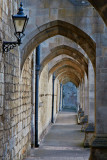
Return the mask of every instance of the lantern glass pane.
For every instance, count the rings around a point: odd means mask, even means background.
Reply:
[[[16,27],[16,32],[21,32],[22,33],[25,22],[25,19],[14,19],[15,29]]]

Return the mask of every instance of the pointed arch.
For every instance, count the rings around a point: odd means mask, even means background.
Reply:
[[[66,66],[71,66],[72,67],[81,74],[81,77],[84,77],[84,71],[81,67],[81,65],[72,60],[68,58],[64,58],[62,59],[58,62],[55,62],[57,63],[53,65],[49,71],[49,76],[59,68],[63,66],[65,67]]]
[[[66,45],[62,45],[58,46],[52,49],[51,50],[50,54],[48,54],[48,57],[47,55],[41,63],[41,71],[40,71],[41,73],[45,65],[47,65],[51,60],[60,55],[64,54],[70,56],[80,63],[83,68],[85,69],[87,76],[88,74],[88,59],[80,52],[74,48],[70,47]]]
[[[44,41],[49,38],[57,35],[61,35],[66,37],[72,40],[77,43],[77,44],[81,46],[86,53],[90,59],[93,65],[93,66],[95,70],[95,65],[96,65],[95,61],[96,55],[96,45],[95,43],[90,36],[77,27],[71,24],[64,21],[58,20],[56,20],[45,24],[41,26],[26,37],[26,40],[24,44],[23,45],[21,52],[21,70],[23,67],[24,63],[28,56],[38,45]]]

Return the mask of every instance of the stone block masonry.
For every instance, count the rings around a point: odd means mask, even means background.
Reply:
[[[13,35],[14,33],[12,21],[10,21],[10,19],[11,15],[17,12],[17,2],[12,0],[9,4],[6,0],[2,0],[4,1],[0,1],[0,54],[0,159],[7,160],[11,160],[9,159],[16,160],[23,159],[23,157],[26,152],[26,151],[30,146],[31,138],[30,133],[31,129],[30,125],[31,119],[31,57],[27,59],[23,68],[23,72],[21,76],[20,73],[20,68],[19,64],[20,64],[19,52],[17,47],[13,50],[11,50],[11,52],[3,54],[2,51],[2,42],[3,40],[8,41],[12,41],[14,40]]]
[[[24,6],[26,8],[26,12],[30,18],[26,31],[26,35],[23,40],[23,44],[19,48],[17,47],[4,55],[2,52],[2,41],[15,41],[16,39],[14,35],[14,28],[11,15],[17,13],[19,1],[17,0],[0,0],[0,159],[7,160],[22,160],[24,156],[31,146],[31,131],[32,91],[31,85],[32,83],[32,56],[31,52],[42,42],[41,63],[49,55],[53,52],[55,48],[61,45],[72,47],[80,52],[88,59],[88,55],[94,68],[93,74],[95,70],[95,79],[92,80],[92,73],[89,69],[89,64],[85,66],[85,70],[89,71],[88,79],[87,83],[84,83],[84,62],[83,58],[79,61],[80,58],[71,51],[72,55],[72,62],[70,57],[68,61],[62,58],[67,57],[68,51],[66,55],[64,50],[59,54],[59,50],[56,51],[56,59],[52,60],[50,55],[51,63],[48,59],[46,66],[44,64],[40,77],[39,96],[40,100],[39,109],[39,138],[51,120],[52,90],[52,79],[51,74],[59,67],[57,66],[50,71],[49,71],[53,65],[62,59],[65,61],[58,66],[61,67],[66,64],[74,69],[72,74],[67,70],[66,74],[64,73],[62,77],[59,75],[60,83],[65,75],[77,82],[76,84],[80,85],[79,95],[80,93],[79,102],[86,116],[88,113],[89,122],[95,122],[95,131],[97,136],[93,142],[91,158],[93,157],[93,150],[96,156],[92,159],[97,159],[97,149],[95,149],[97,142],[98,142],[97,148],[99,148],[99,155],[101,156],[102,149],[100,150],[103,140],[106,140],[107,130],[106,124],[107,110],[107,71],[107,28],[103,21],[91,4],[87,4],[86,1],[82,2],[82,0],[75,2],[68,0],[58,0],[41,0],[43,1],[35,0],[23,0]],[[55,105],[54,111],[55,117],[59,106],[59,94],[58,90],[59,86],[59,82],[55,79]],[[104,0],[100,1],[98,0],[97,6],[103,7],[99,11],[106,10],[106,4],[103,8]],[[74,76],[74,70],[80,72]],[[75,65],[74,65],[73,61],[78,61]],[[88,81],[89,83],[89,95],[88,92]],[[64,56],[60,57],[61,54],[65,54]],[[82,84],[78,83],[82,80]],[[105,157],[103,155],[100,159]],[[89,113],[88,110],[88,105],[89,107]],[[107,146],[103,147],[107,148]]]

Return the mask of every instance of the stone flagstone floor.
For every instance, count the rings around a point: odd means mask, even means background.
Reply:
[[[77,115],[69,109],[70,110],[64,110],[58,114],[56,122],[51,128],[41,143],[39,148],[37,149],[31,149],[30,154],[25,160],[88,160],[89,158],[90,149],[83,148],[84,133],[81,132],[81,125],[77,125]]]

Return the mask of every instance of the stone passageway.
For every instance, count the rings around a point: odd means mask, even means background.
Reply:
[[[63,111],[58,114],[56,122],[51,128],[41,143],[39,148],[37,149],[32,149],[30,153],[30,156],[23,160],[88,160],[89,156],[89,149],[83,148],[84,133],[82,132],[81,131],[81,126],[79,125],[77,125],[77,115],[69,109],[64,110],[63,108]]]
[[[107,0],[21,0],[0,0],[0,160],[85,160],[107,160],[107,84]],[[57,117],[55,124],[53,117]],[[38,149],[38,142],[41,142]],[[78,109],[78,115],[75,114]],[[62,108],[66,108],[62,112]],[[84,132],[80,132],[82,128]],[[89,149],[83,147],[91,147]],[[69,109],[72,105],[72,110]]]

